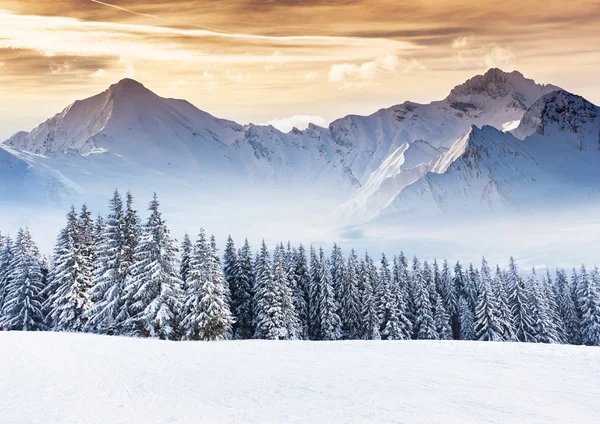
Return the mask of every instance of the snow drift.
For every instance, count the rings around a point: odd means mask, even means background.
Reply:
[[[564,423],[594,422],[600,412],[597,400],[600,396],[600,348],[510,343],[472,342],[274,342],[258,341],[205,343],[201,342],[167,342],[80,334],[0,332],[0,392],[4,394],[0,420],[3,424],[38,423],[198,423],[346,423],[350,422],[373,423],[389,422],[422,423]]]

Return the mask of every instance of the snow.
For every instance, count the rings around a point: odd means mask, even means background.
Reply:
[[[502,131],[505,132],[509,132],[515,129],[519,126],[520,122],[520,120],[514,120],[504,123],[502,126]]]
[[[600,349],[587,347],[509,343],[428,341],[387,342],[271,342],[265,341],[171,342],[91,335],[87,334],[0,332],[0,392],[4,394],[0,420],[3,424],[38,423],[198,423],[383,423],[483,423],[539,424],[595,422],[600,413]]]

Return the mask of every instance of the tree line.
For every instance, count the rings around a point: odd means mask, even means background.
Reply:
[[[267,339],[338,340],[342,339],[385,340],[469,340],[600,345],[600,273],[598,268],[573,270],[569,275],[563,270],[538,276],[536,270],[522,275],[512,257],[507,269],[491,268],[484,258],[479,266],[420,261],[416,257],[410,262],[402,252],[390,259],[384,253],[377,262],[367,253],[360,258],[353,248],[347,255],[335,244],[330,255],[321,248],[276,244],[272,253],[263,241],[257,252],[253,251],[247,239],[238,250],[230,236],[221,258],[214,238],[201,229],[194,241],[186,234],[180,244],[172,237],[162,216],[156,194],[148,206],[149,216],[143,225],[129,192],[124,203],[120,192],[114,191],[107,217],[99,216],[94,220],[85,204],[79,212],[72,206],[66,217],[66,224],[58,236],[51,260],[42,257],[28,229],[20,229],[15,238],[0,235],[0,328],[6,330],[43,330],[85,332],[176,340]]]

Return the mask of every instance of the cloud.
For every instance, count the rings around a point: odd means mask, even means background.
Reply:
[[[265,67],[265,71],[268,72],[276,68],[278,68],[284,65],[285,63],[285,59],[282,54],[281,51],[276,51],[272,53],[270,57],[266,59]]]
[[[266,123],[267,125],[271,125],[283,132],[289,132],[295,127],[301,130],[306,129],[310,123],[325,127],[328,125],[327,121],[323,118],[319,116],[311,115],[293,115],[293,116],[282,118],[275,118]]]
[[[453,40],[452,44],[452,48],[455,49],[462,49],[466,48],[469,44],[470,41],[468,36],[462,36]]]
[[[414,43],[387,39],[373,39],[356,37],[312,35],[294,36],[275,36],[223,33],[200,29],[187,29],[124,23],[88,21],[65,17],[26,15],[14,14],[0,9],[0,49],[25,49],[34,50],[46,55],[96,56],[115,57],[125,56],[144,60],[216,63],[243,63],[264,64],[266,70],[271,70],[288,63],[314,63],[338,60],[362,60],[392,49],[400,51],[418,48]]]
[[[129,78],[133,78],[135,75],[135,68],[130,57],[121,56],[119,60],[122,65],[124,68],[123,77]]]
[[[51,65],[50,66],[50,72],[54,75],[56,75],[66,73],[71,69],[71,63],[66,61],[64,62]]]
[[[483,60],[487,68],[513,68],[517,60],[511,50],[498,46],[491,46],[487,48],[488,52],[483,55]]]
[[[318,77],[318,73],[314,71],[309,71],[304,74],[304,79],[307,80],[314,80]]]
[[[245,72],[232,72],[228,70],[225,74],[225,77],[229,80],[239,84],[244,83],[250,80],[250,74]]]
[[[212,91],[217,89],[219,85],[216,75],[213,73],[205,70],[201,75],[205,82],[206,88]]]
[[[90,75],[92,76],[90,77],[95,78],[100,78],[102,77],[107,73],[103,70],[105,69],[98,69]]]
[[[329,82],[345,82],[339,89],[358,88],[363,88],[372,84],[373,80],[382,75],[397,73],[410,73],[416,70],[422,70],[426,68],[416,59],[404,59],[394,54],[389,54],[361,64],[351,64],[347,63],[331,65],[328,76]]]

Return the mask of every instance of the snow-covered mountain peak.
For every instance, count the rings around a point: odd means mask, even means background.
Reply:
[[[598,131],[597,124],[600,113],[599,108],[582,97],[568,92],[564,90],[558,90],[543,96],[536,102],[532,106],[524,115],[518,127],[512,132],[517,138],[522,139],[533,134],[547,135],[559,131],[565,133],[579,134],[585,131]]]
[[[521,96],[529,97],[530,92],[550,91],[559,88],[551,85],[537,84],[534,80],[526,78],[519,72],[515,71],[508,73],[497,68],[491,68],[485,74],[472,77],[464,83],[459,85],[452,89],[446,100],[452,102],[457,101],[466,96],[484,95],[489,98],[494,99],[502,98],[512,94],[518,102]]]

